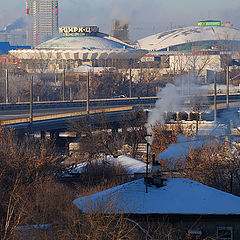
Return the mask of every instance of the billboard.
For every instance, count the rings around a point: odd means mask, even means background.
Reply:
[[[199,21],[198,24],[198,26],[221,26],[221,21]]]
[[[60,33],[69,34],[89,34],[99,32],[99,28],[96,26],[69,26],[67,27],[60,27],[59,30]]]

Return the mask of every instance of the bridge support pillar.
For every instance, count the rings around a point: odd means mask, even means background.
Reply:
[[[117,134],[118,132],[118,126],[114,125],[112,127],[112,134],[113,136]]]
[[[18,140],[23,141],[24,141],[24,140],[26,137],[25,133],[22,131],[18,131],[20,132],[16,132]]]
[[[59,131],[50,131],[50,139],[52,140],[56,140],[56,142],[59,138]]]
[[[127,131],[127,127],[123,126],[125,127],[122,127],[122,132],[126,137]]]
[[[176,112],[176,121],[179,121],[180,120],[179,116],[179,112]]]
[[[46,136],[46,132],[45,131],[41,131],[41,140],[45,140]]]
[[[82,133],[77,132],[76,135],[76,139],[81,139],[82,137]]]
[[[164,112],[164,122],[165,122],[168,120],[167,117],[168,119],[167,112]]]

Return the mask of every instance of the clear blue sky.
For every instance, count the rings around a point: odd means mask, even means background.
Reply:
[[[183,26],[196,25],[198,20],[207,19],[220,19],[223,21],[232,21],[235,27],[240,28],[240,19],[239,15],[240,9],[240,0],[174,0],[59,0],[60,24],[63,25],[89,25],[91,24],[98,25],[103,32],[109,32],[111,20],[115,18],[120,18],[128,20],[130,22],[131,30],[131,37],[134,39],[138,38],[174,27]],[[0,28],[11,22],[18,17],[25,16],[25,0],[1,0],[2,2],[0,10]]]

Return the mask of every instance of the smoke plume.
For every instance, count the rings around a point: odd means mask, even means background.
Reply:
[[[174,82],[174,84],[167,84],[166,87],[161,90],[157,95],[160,99],[156,103],[154,108],[149,114],[148,120],[146,126],[148,134],[152,134],[151,126],[154,126],[158,122],[164,125],[164,114],[167,112],[172,112],[172,113],[184,111],[191,111],[195,104],[203,105],[207,105],[207,101],[208,101],[206,96],[208,92],[208,89],[203,87],[198,84],[198,79],[191,73],[187,73],[189,74],[178,77]]]
[[[214,88],[214,84],[204,85],[198,84],[198,79],[191,74],[190,74],[176,78],[174,84],[167,84],[165,88],[157,94],[161,99],[157,100],[155,107],[149,115],[147,125],[148,134],[152,134],[151,126],[155,125],[157,121],[163,124],[165,123],[164,115],[165,112],[171,112],[192,111],[195,104],[203,105],[203,110],[209,110],[209,104],[207,96],[210,89],[213,93]],[[233,128],[239,126],[239,118],[237,108],[231,108],[229,109],[224,109],[218,113],[216,122],[212,122],[204,123],[204,125],[199,131],[199,135],[192,137],[187,137],[180,135],[178,137],[178,142],[172,144],[163,152],[159,154],[158,158],[166,160],[170,168],[174,169],[175,166],[180,157],[184,158],[188,153],[190,149],[195,149],[208,144],[214,141],[223,141],[230,128],[230,121]],[[226,89],[226,85],[217,85],[217,92],[223,93]],[[239,89],[239,87],[230,86],[230,91],[234,91]],[[152,139],[147,139],[151,143]]]

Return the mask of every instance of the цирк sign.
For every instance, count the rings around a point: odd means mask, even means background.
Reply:
[[[60,33],[90,33],[88,34],[92,33],[95,33],[99,31],[99,28],[96,26],[79,26],[81,27],[74,26],[76,27],[60,27],[59,30]]]

